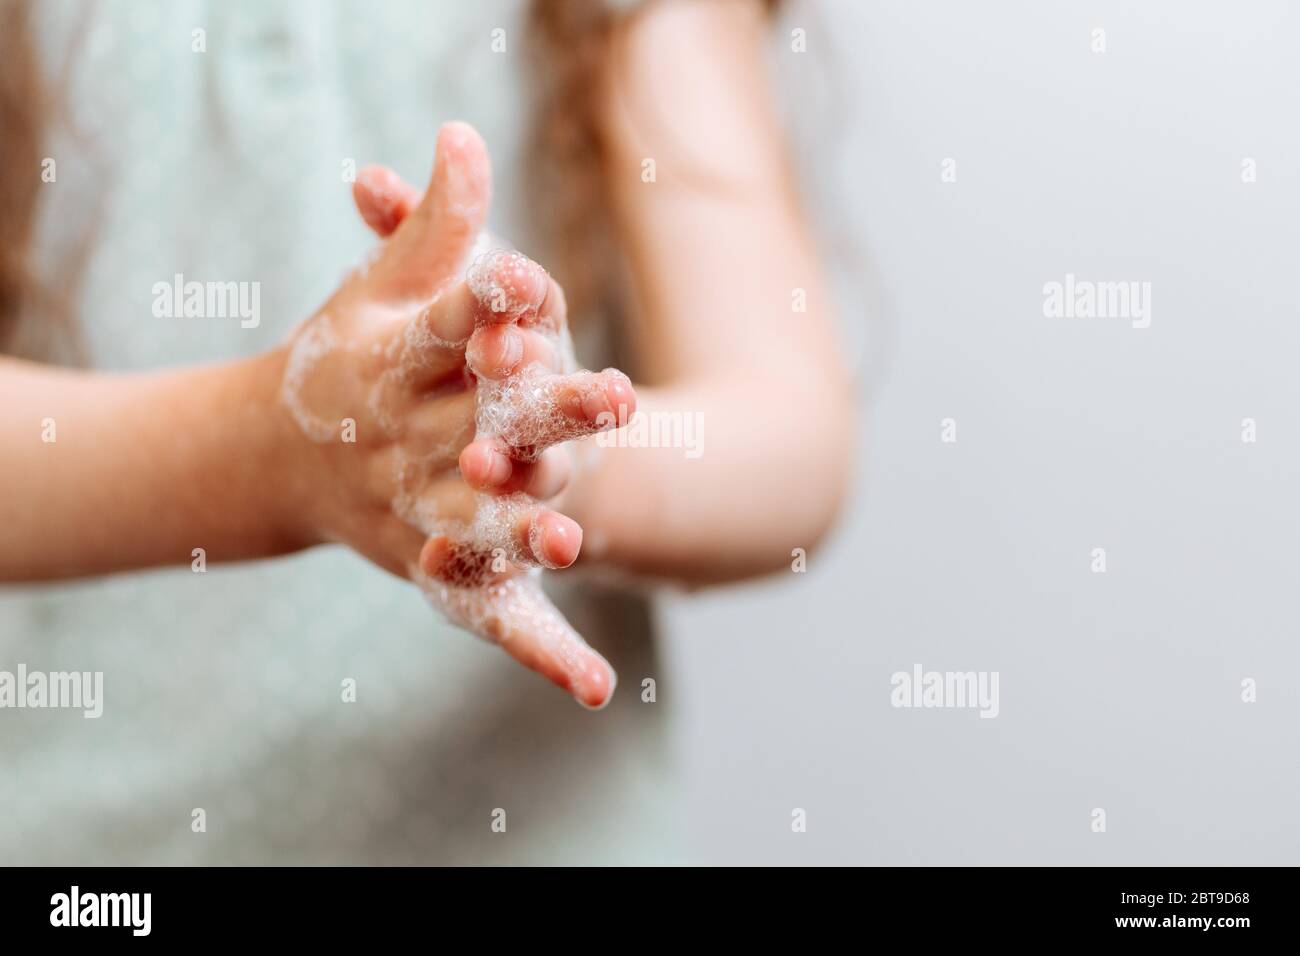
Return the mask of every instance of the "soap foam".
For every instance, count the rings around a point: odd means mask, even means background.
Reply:
[[[521,461],[535,461],[547,447],[590,435],[606,425],[606,421],[592,422],[581,411],[587,401],[598,401],[604,405],[605,381],[595,375],[575,385],[574,379],[557,377],[547,370],[531,366],[502,381],[479,380],[476,420],[479,437],[496,436],[511,447]],[[605,375],[623,376],[617,369],[606,369]]]
[[[560,662],[570,690],[581,698],[590,680],[585,664],[593,658],[588,646],[543,593],[540,582],[541,528],[536,519],[537,501],[524,493],[499,496],[474,492],[472,518],[443,514],[425,491],[434,480],[456,475],[458,449],[442,448],[420,457],[402,454],[397,459],[392,513],[428,537],[445,536],[452,554],[437,579],[413,565],[408,571],[429,601],[453,623],[491,642],[507,644],[525,636],[551,658]],[[497,437],[518,451],[521,460],[534,460],[547,446],[592,433],[593,425],[567,415],[557,405],[557,391],[563,383],[553,370],[531,366],[502,381],[476,380],[476,437]],[[471,292],[503,320],[516,319],[539,304],[539,288],[544,294],[547,278],[542,268],[484,232],[467,258],[466,282]],[[329,315],[321,314],[301,331],[290,349],[280,397],[305,435],[317,443],[337,439],[336,424],[309,410],[302,394],[311,371],[333,350],[350,347],[336,333]],[[400,437],[402,423],[393,419],[387,396],[422,364],[430,346],[461,350],[466,343],[440,340],[425,321],[412,321],[385,357],[391,364],[374,385],[369,396],[370,411],[392,438]],[[562,374],[578,368],[567,328],[529,327],[552,341]],[[578,389],[577,403],[604,387],[594,376],[588,388]],[[428,303],[411,305],[413,316],[424,316]],[[520,524],[532,513],[526,534],[520,535]],[[371,255],[359,268],[363,274],[373,260]]]
[[[544,292],[546,272],[530,259],[513,249],[495,248],[480,254],[473,261],[466,275],[466,282],[472,294],[504,320],[516,318],[541,303],[535,299],[539,281]]]
[[[287,358],[280,391],[281,402],[287,407],[301,430],[312,442],[325,443],[336,437],[335,424],[312,413],[303,398],[303,390],[308,376],[324,357],[339,346],[339,340],[333,329],[331,317],[323,313],[306,323],[298,334]]]

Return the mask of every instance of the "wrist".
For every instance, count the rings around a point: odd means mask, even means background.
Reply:
[[[240,444],[231,454],[249,457],[247,472],[251,474],[257,486],[249,491],[278,553],[293,552],[322,542],[320,521],[313,508],[319,493],[313,493],[311,460],[314,448],[293,419],[280,395],[288,353],[287,347],[281,346],[236,364],[233,385],[247,410],[246,424],[237,440]]]

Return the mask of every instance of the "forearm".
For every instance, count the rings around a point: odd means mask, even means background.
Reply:
[[[698,416],[704,427],[703,453],[689,459],[682,448],[610,447],[571,497],[577,519],[588,529],[584,553],[623,568],[699,584],[788,567],[793,548],[811,548],[828,528],[843,497],[852,452],[853,416],[848,379],[838,355],[825,279],[802,213],[767,92],[762,49],[767,24],[761,3],[660,3],[648,5],[627,21],[604,84],[605,170],[613,220],[633,286],[635,309],[630,325],[638,358],[638,418],[664,411]],[[661,70],[670,59],[681,68]]]
[[[591,451],[590,466],[576,477],[562,504],[586,529],[582,561],[655,578],[700,585],[733,580],[788,567],[794,548],[812,549],[832,524],[842,495],[852,445],[841,435],[829,443],[820,428],[809,428],[808,415],[835,414],[809,407],[825,399],[795,383],[717,381],[655,388],[638,386],[638,420]],[[772,401],[756,401],[766,393]]]
[[[51,579],[191,562],[194,548],[202,548],[207,561],[247,559],[283,553],[296,545],[280,521],[286,469],[280,469],[282,417],[275,413],[276,353],[236,363],[153,373],[112,375],[71,372],[13,360],[0,360],[0,445],[5,463],[0,478],[0,581]]]

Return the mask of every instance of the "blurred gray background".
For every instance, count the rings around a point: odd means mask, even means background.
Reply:
[[[1293,365],[1300,343],[1296,289],[1300,73],[1298,12],[1288,3],[913,3],[794,4],[774,45],[779,83],[790,110],[830,251],[840,262],[846,346],[860,371],[857,492],[835,539],[809,553],[807,574],[663,602],[669,666],[658,695],[672,705],[677,748],[687,772],[684,814],[700,861],[916,864],[1295,864],[1300,861],[1295,556],[1300,439]],[[999,671],[1001,715],[986,721],[973,711],[893,709],[889,676],[919,663],[929,670]],[[1152,321],[1044,318],[1043,283],[1077,278],[1152,283]],[[807,61],[785,53],[794,27],[808,30]],[[939,441],[943,418],[956,419],[957,443]],[[1091,573],[1093,548],[1106,548],[1107,573]],[[1092,808],[1106,809],[1107,833],[1092,833]],[[807,833],[792,833],[792,809],[807,810]],[[1257,420],[1257,442],[1242,443],[1242,419]],[[1241,701],[1243,678],[1257,681],[1257,703]],[[946,158],[956,160],[956,182],[940,181]],[[1256,161],[1257,182],[1242,182],[1245,158]],[[1091,52],[1096,28],[1105,29],[1106,52]]]

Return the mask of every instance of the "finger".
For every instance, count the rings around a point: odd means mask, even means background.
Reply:
[[[453,255],[457,264],[463,261],[486,222],[491,196],[491,167],[487,147],[476,130],[465,122],[450,122],[441,126],[437,139],[435,165],[428,191],[415,213],[428,217],[438,237],[438,252]]]
[[[474,441],[464,447],[459,456],[460,474],[470,486],[482,491],[498,494],[521,492],[543,501],[559,494],[567,484],[571,473],[571,463],[568,455],[563,449],[555,448],[547,450],[536,462],[522,462],[511,459],[510,449],[496,439],[488,438]]]
[[[477,494],[472,521],[466,529],[453,528],[451,533],[432,537],[449,539],[446,545],[427,545],[421,555],[420,568],[426,575],[448,581],[463,581],[467,562],[470,569],[474,566],[467,556],[487,555],[523,567],[565,568],[576,562],[581,546],[582,528],[570,518],[540,504],[525,494],[497,495]],[[442,496],[444,501],[456,497],[454,493]],[[463,503],[451,506],[463,511],[465,507]],[[505,570],[504,565],[491,569],[498,572]]]
[[[387,427],[395,433],[403,427],[394,417],[413,400],[429,399],[468,391],[472,396],[475,380],[465,364],[463,346],[441,339],[438,333],[443,330],[430,323],[427,307],[410,320],[387,327],[376,334],[374,353],[383,365],[371,396],[371,410],[387,422]],[[468,420],[473,420],[472,410]]]
[[[444,611],[454,622],[499,645],[515,659],[570,693],[581,705],[590,709],[600,709],[609,703],[617,684],[617,676],[608,661],[585,642],[542,592],[538,578],[533,575],[514,575],[484,588],[462,588],[425,580],[422,584],[433,603]]]
[[[418,364],[422,351],[463,348],[478,329],[475,353],[468,358],[476,373],[499,379],[533,363],[558,370],[560,354],[546,334],[561,327],[564,321],[564,294],[540,266],[520,254],[499,250],[478,258],[465,280],[443,288],[426,307],[419,312],[402,333]],[[513,322],[526,319],[531,328],[516,331]]]
[[[586,371],[553,378],[551,387],[554,400],[567,417],[579,426],[592,430],[601,431],[626,425],[636,410],[636,396],[630,381],[625,374],[616,369],[606,369],[599,373]]]
[[[549,372],[560,372],[562,359],[552,337],[532,329],[508,324],[490,324],[476,328],[466,345],[465,358],[474,373],[483,378],[498,380],[506,378],[530,366],[536,366]]]
[[[480,255],[471,265],[466,278],[469,288],[485,307],[487,320],[495,322],[515,322],[526,316],[535,318],[547,298],[553,283],[545,269],[521,253],[506,249],[495,249]]]
[[[447,349],[459,350],[464,348],[475,328],[476,321],[482,310],[478,298],[472,294],[465,282],[458,282],[445,288],[412,318],[403,332],[407,346],[416,351]]]
[[[447,123],[438,132],[434,173],[421,201],[401,223],[371,274],[387,294],[397,298],[426,298],[458,275],[485,223],[491,198],[491,170],[487,149],[478,133],[466,123]]]
[[[609,704],[617,684],[617,676],[609,662],[582,639],[543,593],[536,578],[529,576],[519,576],[502,585],[495,599],[500,602],[490,631],[504,650],[518,661],[572,694],[579,703],[590,709],[600,709]]]
[[[354,202],[364,222],[381,238],[389,237],[418,204],[422,194],[403,180],[392,169],[379,165],[369,165],[358,171],[352,190]]]
[[[417,573],[431,581],[458,588],[484,588],[495,581],[503,580],[508,574],[517,573],[517,569],[509,564],[503,556],[472,547],[447,535],[435,534],[424,542],[417,561]]]
[[[499,381],[480,379],[478,420],[481,437],[495,437],[509,447],[512,457],[524,461],[535,460],[544,449],[556,444],[623,426],[629,421],[636,408],[635,393],[627,376],[615,369],[607,369],[600,373],[586,372],[530,378],[526,375]]]
[[[482,304],[464,281],[446,287],[408,321],[387,334],[400,337],[398,348],[402,365],[408,374],[403,379],[416,387],[434,384],[442,380],[449,370],[465,366],[464,350],[477,325],[486,320]],[[486,362],[509,359],[509,354],[485,357]]]
[[[572,518],[542,506],[535,506],[533,514],[521,517],[512,528],[518,555],[524,559],[517,563],[527,563],[528,556],[545,569],[558,569],[569,567],[576,561],[580,551],[582,539],[582,529]]]
[[[548,288],[542,303],[538,309],[535,317],[526,316],[523,324],[528,325],[530,317],[537,326],[553,332],[558,332],[567,327],[567,301],[562,288],[554,279],[548,277]]]

